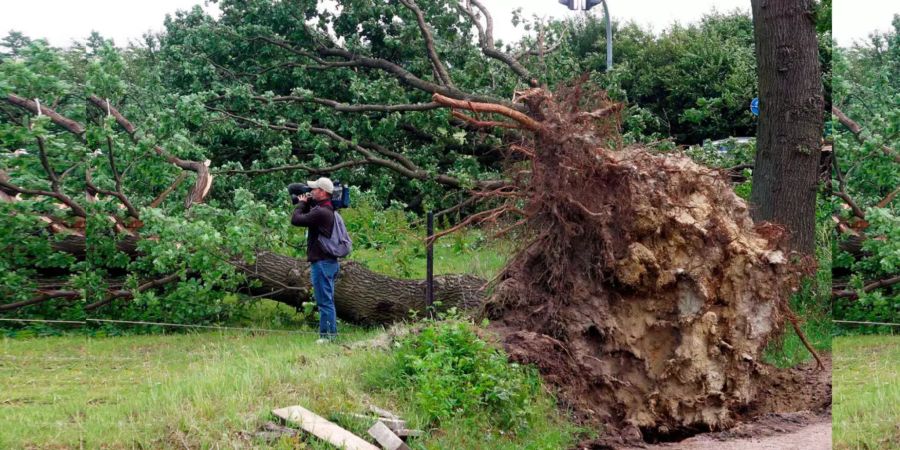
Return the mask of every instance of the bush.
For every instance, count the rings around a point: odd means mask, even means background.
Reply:
[[[431,322],[418,333],[403,340],[395,355],[392,379],[396,386],[410,390],[416,408],[426,414],[426,419],[432,426],[451,418],[455,419],[479,417],[492,425],[513,432],[521,432],[529,426],[534,418],[534,402],[540,398],[541,390],[540,379],[535,369],[508,362],[506,355],[478,337],[472,323],[457,319],[450,319],[445,321]]]

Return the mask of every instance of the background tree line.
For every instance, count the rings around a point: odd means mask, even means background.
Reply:
[[[837,236],[833,250],[836,292],[834,315],[839,319],[897,323],[900,319],[900,222],[897,197],[900,192],[900,100],[900,16],[894,15],[892,31],[873,33],[868,41],[855,44],[848,48],[835,47],[834,56],[835,156],[833,167],[833,179],[828,187],[834,194],[829,205]]]

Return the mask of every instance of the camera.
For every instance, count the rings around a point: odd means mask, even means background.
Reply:
[[[331,199],[332,205],[336,209],[346,208],[350,206],[350,202],[349,189],[339,181],[335,180],[334,183],[334,188]],[[293,204],[297,204],[299,196],[310,193],[313,190],[305,183],[292,183],[288,185],[288,190]],[[316,201],[311,198],[307,201],[314,202]]]

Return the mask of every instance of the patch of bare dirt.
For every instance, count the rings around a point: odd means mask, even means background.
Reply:
[[[740,428],[742,437],[732,437],[728,435],[709,434],[699,435],[677,443],[636,447],[631,449],[664,450],[830,450],[832,446],[832,425],[830,417],[820,417],[812,416],[808,419],[800,419],[791,415],[775,415],[762,423],[754,424],[741,424],[734,428]]]
[[[816,414],[830,414],[832,398],[832,361],[830,355],[823,355],[824,368],[820,371],[813,362],[807,363],[788,370],[767,366],[765,371],[757,373],[754,381],[757,393],[740,419],[744,420],[766,413],[787,413],[799,411],[810,411]]]
[[[728,450],[803,449],[831,449],[831,358],[826,356],[823,360],[826,366],[824,370],[817,369],[815,363],[808,363],[788,370],[771,367],[764,379],[757,380],[757,394],[746,410],[740,412],[734,425],[726,430],[700,433],[692,435],[641,436],[643,442],[628,438],[626,433],[611,431],[607,435],[599,439],[581,442],[574,448],[581,450],[620,449],[624,450],[649,449],[705,450],[720,449]],[[674,442],[659,442],[659,438],[668,438]]]

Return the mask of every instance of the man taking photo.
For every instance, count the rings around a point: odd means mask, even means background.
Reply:
[[[306,182],[312,191],[297,198],[297,206],[293,213],[291,221],[292,225],[308,227],[307,244],[307,259],[311,264],[311,278],[314,294],[319,311],[320,319],[318,343],[326,343],[334,339],[337,333],[334,294],[335,279],[339,270],[337,256],[329,252],[320,240],[320,236],[331,239],[335,223],[335,209],[330,200],[335,186],[329,178],[322,177],[317,180]]]

